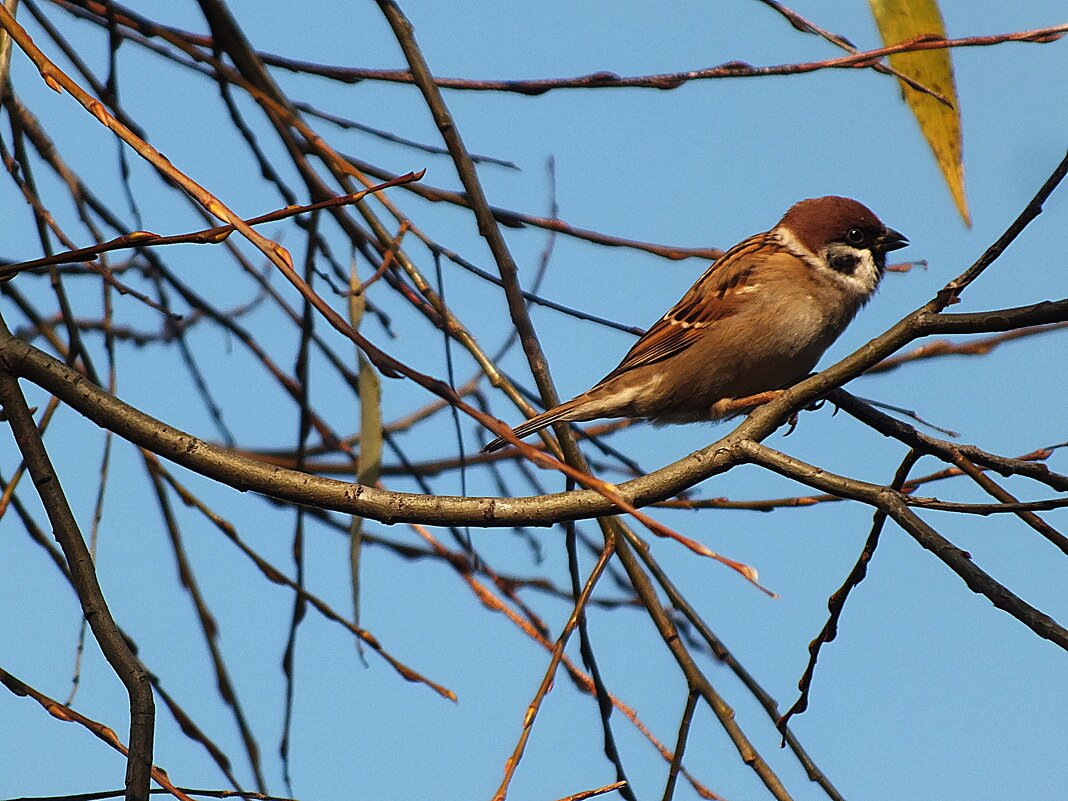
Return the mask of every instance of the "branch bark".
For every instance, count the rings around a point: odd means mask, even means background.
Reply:
[[[588,490],[515,498],[433,496],[380,490],[269,465],[223,450],[135,409],[87,380],[82,374],[4,331],[0,331],[0,368],[42,387],[100,426],[175,463],[243,491],[250,490],[283,500],[362,516],[385,523],[416,522],[438,525],[471,525],[484,527],[545,526],[568,520],[593,518],[620,511],[600,493]],[[640,507],[669,498],[746,460],[737,447],[744,442],[759,442],[771,434],[795,411],[824,396],[911,341],[929,333],[946,333],[949,325],[957,331],[999,330],[1018,319],[1029,325],[1068,318],[1068,299],[974,315],[943,315],[921,308],[832,367],[802,382],[755,411],[726,436],[672,464],[616,487],[625,500]],[[934,441],[904,425],[916,437]],[[1037,466],[1050,480],[1045,466]]]

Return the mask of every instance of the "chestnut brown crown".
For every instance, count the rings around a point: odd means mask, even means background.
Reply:
[[[802,200],[792,206],[779,222],[778,227],[789,229],[801,244],[813,253],[817,253],[831,243],[843,243],[859,249],[870,249],[876,256],[907,246],[908,240],[902,234],[884,225],[870,209],[853,199],[839,196],[825,196]]]

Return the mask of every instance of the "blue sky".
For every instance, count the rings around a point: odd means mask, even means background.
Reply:
[[[555,91],[538,97],[447,91],[446,99],[469,149],[515,162],[521,169],[479,168],[490,203],[544,216],[550,203],[545,161],[554,157],[560,217],[581,228],[682,246],[725,247],[772,224],[799,198],[834,193],[858,198],[912,241],[900,258],[926,260],[927,268],[888,276],[879,293],[820,364],[828,367],[923,303],[995,241],[1063,156],[1068,139],[1068,42],[959,49],[953,55],[964,126],[965,172],[974,228],[965,228],[894,81],[866,70],[693,83],[676,90]],[[977,595],[903,532],[889,525],[866,582],[851,597],[836,641],[823,651],[808,712],[794,720],[794,732],[847,799],[956,801],[1003,797],[1054,801],[1065,787],[1065,654]],[[449,568],[367,548],[362,621],[399,658],[458,693],[455,705],[401,679],[373,655],[365,668],[346,633],[312,614],[300,629],[292,776],[297,798],[490,798],[548,657],[499,616],[486,612]],[[799,33],[761,3],[596,4],[433,3],[403,3],[431,69],[439,75],[479,78],[563,77],[603,70],[639,74],[695,69],[737,59],[760,65],[832,58],[831,46]],[[815,510],[656,512],[659,520],[755,567],[781,598],[769,600],[724,569],[657,540],[652,549],[712,627],[785,709],[793,701],[811,640],[870,529],[871,509],[844,503]],[[234,759],[238,776],[252,786],[232,721],[215,693],[205,650],[134,448],[116,442],[97,563],[109,604],[166,686]],[[851,384],[860,395],[907,407],[990,451],[1011,456],[1065,440],[1065,331],[1005,345],[985,357],[932,360]],[[280,665],[292,601],[191,510],[175,505],[195,568],[219,621],[222,647],[260,744],[271,791],[285,793],[277,752],[284,686]],[[284,204],[235,138],[213,86],[127,43],[118,54],[123,104],[170,160],[243,215],[259,214]],[[0,531],[0,666],[55,698],[67,696],[79,618],[73,595],[9,512]],[[631,325],[649,326],[707,266],[558,237],[542,292],[547,298]],[[122,760],[86,732],[58,723],[26,700],[2,692],[0,707],[0,798],[118,788]],[[263,50],[341,66],[402,67],[404,60],[374,4],[242,2],[230,4],[251,41]],[[551,799],[610,782],[595,705],[561,675],[541,713],[509,795],[515,799]],[[646,617],[629,609],[591,613],[592,638],[607,682],[664,743],[673,744],[687,693],[684,682]],[[1013,518],[928,514],[927,519],[1003,584],[1062,623],[1068,619],[1064,555]],[[240,442],[250,447],[292,447],[297,409],[236,341],[216,329],[199,325],[189,338]],[[953,311],[976,311],[1063,298],[1068,186]],[[49,92],[20,53],[11,68],[16,92],[52,132],[63,154],[97,191],[126,215],[112,137],[68,97]],[[903,455],[901,447],[826,409],[804,415],[795,434],[766,444],[843,474],[885,484]],[[289,96],[413,139],[441,144],[415,88],[365,82],[351,86],[277,72]],[[158,417],[209,440],[217,435],[176,355],[158,346],[119,351],[118,395]],[[536,307],[531,313],[562,396],[582,391],[616,365],[633,338]],[[63,409],[45,438],[79,519],[89,528],[104,438],[76,413]],[[291,574],[292,514],[177,469],[263,555]],[[686,764],[705,785],[731,801],[769,797],[704,708],[698,709]],[[726,669],[702,655],[699,662],[796,799],[826,798],[778,743],[772,725]],[[946,0],[942,9],[951,36],[991,34],[1064,23],[1063,3],[977,4]],[[533,531],[545,559],[537,563],[526,540],[501,530],[471,530],[476,548],[500,572],[567,580],[562,536],[554,529]],[[489,352],[507,337],[508,321],[501,292],[445,263],[446,298]],[[379,285],[397,338],[369,319],[366,335],[417,368],[444,377],[441,337]],[[249,300],[253,290],[225,255],[203,247],[175,246],[165,254],[178,274],[226,308]],[[450,161],[316,123],[338,148],[397,173],[425,167],[429,185],[459,187]],[[726,434],[726,426],[641,427],[611,440],[651,471]],[[185,787],[224,787],[222,776],[159,705],[156,761]],[[392,193],[428,234],[492,272],[493,262],[466,213]],[[343,612],[349,609],[345,542],[331,530],[308,526],[308,585]],[[146,229],[175,234],[202,224],[132,155],[132,185]],[[123,690],[90,644],[75,708],[127,735]],[[613,724],[638,798],[660,797],[667,766],[618,713]],[[868,49],[879,44],[867,5],[810,1],[795,10]],[[762,498],[810,492],[751,467],[712,479],[695,490],[699,497]],[[22,199],[5,180],[0,187],[4,258],[40,255]],[[443,419],[397,438],[413,461],[455,453],[452,423]],[[265,308],[244,320],[287,371],[292,369],[297,339]],[[353,430],[353,400],[320,364],[313,399],[341,431]],[[107,52],[95,28],[45,8],[102,76]],[[530,229],[505,232],[525,284],[532,282],[547,236]],[[384,381],[385,417],[393,420],[429,401],[409,382]],[[206,31],[195,2],[145,10],[172,25]],[[570,605],[532,592],[526,597],[558,632]],[[159,325],[152,312],[118,298],[116,319],[145,329]],[[84,279],[72,296],[78,313],[100,315],[100,290]],[[922,493],[977,503],[985,496],[958,479]],[[285,157],[251,103],[240,100],[270,156]],[[471,468],[465,488],[472,496],[497,493],[487,473]],[[1049,497],[1049,489],[1009,478],[1004,485],[1027,500]],[[420,545],[410,529],[367,524],[371,534]],[[14,446],[2,432],[0,468],[6,480],[18,464]],[[46,281],[19,279],[29,296],[51,309]],[[503,364],[523,385],[533,384],[516,348]],[[65,204],[54,210],[83,245],[88,239]],[[40,46],[67,66],[26,13],[19,13]],[[433,479],[436,493],[460,493],[458,474]],[[456,377],[466,381],[475,365],[456,347]],[[302,253],[298,229],[288,225],[282,243]],[[495,397],[494,413],[513,423],[518,413]],[[0,299],[9,326],[24,322],[5,297]],[[51,176],[39,166],[41,189],[58,198]],[[557,475],[538,473],[549,490],[563,488]],[[1064,452],[1054,453],[1050,469],[1068,470]],[[528,493],[515,471],[507,473],[514,491]],[[1068,514],[1045,516],[1063,531]],[[478,443],[465,421],[467,452]],[[917,474],[942,468],[928,457]],[[676,798],[697,797],[681,782]]]

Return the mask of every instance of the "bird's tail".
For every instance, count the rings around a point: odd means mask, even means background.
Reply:
[[[558,421],[577,419],[569,415],[586,399],[582,395],[542,413],[513,428],[512,432],[517,438],[521,439],[546,427]],[[493,452],[506,446],[510,443],[502,437],[498,437],[482,448],[483,452]]]

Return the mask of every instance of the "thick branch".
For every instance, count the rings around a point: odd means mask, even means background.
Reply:
[[[389,492],[267,465],[212,446],[191,435],[174,428],[120,401],[59,361],[8,334],[0,332],[0,369],[27,378],[56,396],[99,425],[167,459],[240,490],[250,490],[287,501],[358,515],[386,523],[400,522],[497,527],[521,525],[549,525],[566,520],[590,518],[619,511],[599,493],[587,490],[522,498],[468,498]],[[940,321],[962,315],[938,315],[921,308],[831,368],[806,380],[754,412],[731,433],[712,444],[668,466],[617,487],[624,498],[640,507],[661,501],[735,465],[740,459],[734,448],[745,440],[760,441],[772,433],[793,411],[821,397],[916,338],[930,332],[944,333]],[[1014,320],[1017,313],[1031,322],[1031,307],[1021,310],[1000,310],[996,319]],[[1044,306],[1068,310],[1068,300]]]

